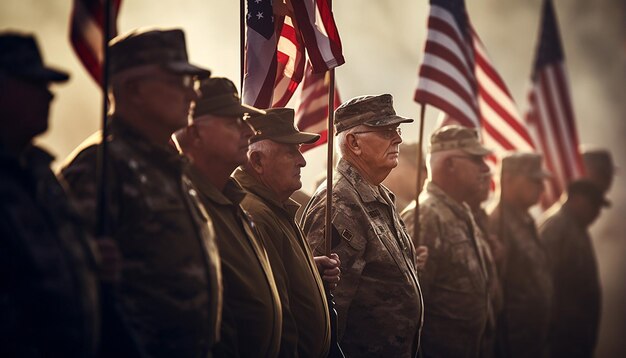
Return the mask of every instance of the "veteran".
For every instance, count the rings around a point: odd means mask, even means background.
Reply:
[[[220,252],[224,285],[224,317],[222,325],[222,340],[216,352],[216,356],[265,357],[276,357],[279,352],[282,327],[282,312],[281,303],[270,263],[264,246],[258,235],[256,226],[247,212],[240,205],[246,195],[236,180],[230,177],[234,169],[247,161],[248,141],[253,134],[253,128],[247,123],[246,116],[264,114],[261,110],[242,104],[234,84],[226,78],[211,78],[201,82],[200,90],[202,94],[195,107],[192,123],[176,136],[183,153],[190,158],[193,164],[189,171],[192,182],[197,186],[201,200],[213,220]]]
[[[338,336],[340,344],[346,355],[350,357],[385,356],[392,357],[413,357],[417,352],[422,321],[421,293],[415,266],[415,249],[396,210],[393,193],[380,184],[398,162],[398,148],[401,141],[399,125],[413,120],[396,115],[391,94],[360,96],[343,103],[335,112],[335,129],[337,134],[338,148],[341,155],[334,174],[332,197],[332,247],[341,259],[341,280],[334,292],[338,317]],[[323,183],[313,196],[304,213],[302,227],[315,253],[322,254],[324,245],[326,187]]]
[[[173,132],[186,126],[191,104],[197,97],[194,85],[196,76],[209,76],[209,71],[188,63],[184,34],[180,29],[133,31],[115,38],[109,44],[110,86],[109,90],[112,112],[107,124],[109,128],[107,172],[107,198],[109,209],[105,214],[108,225],[107,229],[118,244],[123,256],[122,274],[117,293],[119,307],[142,351],[149,357],[208,357],[218,337],[221,315],[221,282],[219,260],[212,224],[197,196],[197,191],[184,173],[186,162],[168,143]],[[101,133],[96,133],[79,146],[68,159],[60,175],[70,188],[92,228],[96,226],[96,167],[98,152],[102,145]],[[118,356],[128,356],[124,351]]]

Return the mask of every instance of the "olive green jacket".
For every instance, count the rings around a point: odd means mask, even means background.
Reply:
[[[294,219],[300,205],[290,199],[286,202],[282,203],[275,199],[275,195],[266,187],[243,170],[237,169],[233,176],[248,193],[242,202],[242,206],[251,214],[266,247],[281,296],[284,321],[281,348],[281,356],[290,357],[326,357],[330,342],[330,328],[327,303],[322,282],[310,249]]]

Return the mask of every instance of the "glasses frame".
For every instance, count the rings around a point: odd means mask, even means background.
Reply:
[[[387,140],[389,140],[393,139],[394,135],[396,134],[401,137],[402,135],[402,129],[399,127],[395,127],[395,128],[372,130],[354,132],[350,133],[355,135],[359,134],[372,133],[380,133],[383,138]]]

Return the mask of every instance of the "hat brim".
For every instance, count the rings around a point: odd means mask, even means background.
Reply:
[[[318,141],[321,136],[317,134],[304,132],[297,132],[289,135],[273,137],[267,138],[279,143],[290,144],[312,144]]]
[[[474,146],[462,148],[457,148],[471,155],[480,156],[484,156],[489,155],[493,153],[493,151],[481,145],[476,145]]]
[[[377,117],[373,119],[363,123],[363,125],[374,127],[379,127],[398,124],[405,123],[411,123],[415,121],[413,119],[400,116],[396,115],[384,117]]]
[[[266,114],[266,111],[244,104],[231,104],[233,105],[226,106],[222,108],[217,109],[205,114],[209,114],[223,116],[234,116],[239,117],[243,116],[247,114],[252,117]]]
[[[207,78],[211,76],[211,71],[194,65],[187,62],[169,62],[162,65],[166,68],[166,69],[176,74],[187,75],[194,75],[200,78]]]
[[[25,68],[18,71],[13,71],[14,76],[31,80],[51,82],[66,82],[69,78],[69,74],[63,71],[47,67],[33,67],[29,68]]]
[[[538,179],[548,179],[553,177],[553,175],[549,172],[543,169],[541,169],[541,171],[533,173],[532,177]]]

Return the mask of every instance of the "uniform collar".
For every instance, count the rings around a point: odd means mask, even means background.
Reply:
[[[296,213],[300,206],[299,204],[290,198],[285,202],[281,202],[277,200],[275,194],[268,188],[251,175],[244,170],[237,168],[233,174],[233,176],[245,190],[259,197],[274,206],[286,212],[290,217],[295,218]]]
[[[208,181],[200,171],[193,166],[190,166],[188,170],[190,178],[194,184],[203,195],[216,204],[227,206],[239,205],[245,196],[245,193],[237,182],[233,178],[229,178],[225,186],[223,191],[221,191]]]
[[[426,193],[436,198],[442,202],[452,210],[457,216],[462,218],[467,219],[471,217],[471,210],[466,203],[460,203],[453,199],[432,181],[428,181],[426,185]]]
[[[342,158],[337,165],[336,171],[342,175],[353,186],[363,202],[365,203],[374,202],[380,202],[388,206],[388,202],[382,196],[380,191],[383,190],[390,198],[392,202],[395,202],[395,198],[394,194],[381,184],[379,185],[373,185],[367,182],[357,168],[353,166],[350,162]]]

